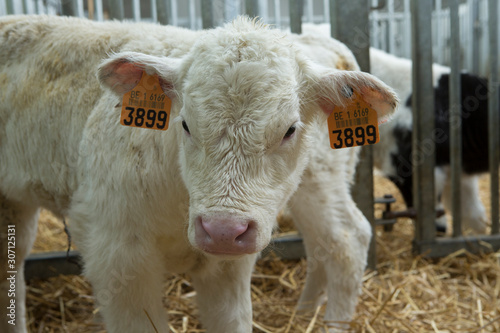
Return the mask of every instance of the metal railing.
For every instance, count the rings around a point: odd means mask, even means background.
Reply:
[[[488,0],[489,40],[489,65],[490,71],[488,93],[489,111],[489,165],[491,181],[491,235],[463,236],[460,212],[461,199],[460,186],[462,172],[461,167],[462,156],[461,151],[461,104],[460,91],[459,38],[457,29],[459,17],[459,0],[449,0],[450,8],[452,37],[451,42],[453,50],[450,83],[450,137],[451,141],[450,150],[452,182],[453,237],[436,238],[435,225],[435,203],[434,190],[435,144],[434,140],[426,140],[427,149],[432,154],[421,154],[419,163],[414,165],[413,188],[417,218],[414,246],[417,252],[425,254],[430,257],[444,256],[463,248],[472,252],[500,250],[499,217],[498,213],[499,195],[498,191],[499,145],[498,129],[499,121],[498,100],[499,96],[498,83],[498,0]],[[432,27],[430,19],[432,10],[432,0],[412,0],[413,93],[412,106],[414,119],[413,126],[413,152],[417,151],[425,138],[432,138],[435,125],[434,112],[426,112],[434,109],[434,96],[432,74],[432,48],[431,41]]]
[[[476,63],[484,56],[475,49],[465,52],[480,42],[469,37],[463,39],[464,31],[460,22],[469,23],[468,31],[474,34],[487,23],[488,31],[480,34],[487,37],[488,59],[487,65],[489,76],[489,101],[491,196],[491,211],[492,231],[490,235],[464,237],[461,233],[460,204],[460,186],[461,164],[460,139],[461,131],[459,126],[452,126],[452,179],[454,230],[453,237],[437,239],[435,229],[434,170],[434,154],[423,155],[420,163],[414,165],[414,194],[417,219],[414,244],[416,251],[432,257],[445,255],[462,248],[476,252],[482,249],[495,250],[500,248],[499,222],[498,169],[499,160],[498,131],[499,124],[498,103],[498,0],[468,0],[464,3],[458,0],[449,0],[449,7],[443,8],[440,0],[401,0],[403,8],[395,8],[395,0],[364,0],[344,2],[332,0],[235,0],[191,0],[185,1],[169,0],[133,1],[113,0],[22,0],[0,0],[0,15],[11,13],[37,13],[85,16],[98,20],[116,18],[121,19],[157,21],[166,24],[182,25],[195,29],[215,26],[241,13],[263,16],[266,21],[284,27],[289,26],[293,32],[300,32],[302,22],[328,22],[335,37],[344,42],[354,52],[362,69],[369,72],[368,47],[377,39],[382,47],[380,36],[385,34],[385,47],[393,51],[398,49],[396,41],[391,41],[397,30],[411,45],[401,49],[411,49],[414,63],[412,107],[414,111],[413,146],[416,152],[424,139],[431,137],[434,126],[434,114],[425,110],[434,110],[431,64],[435,61],[434,50],[449,42],[436,42],[436,31],[449,31],[450,45],[449,59],[451,66],[451,105],[460,105],[458,73],[464,65],[459,56],[475,55],[470,63]],[[372,187],[372,149],[364,147],[361,162],[357,170],[357,178],[364,180],[363,191],[354,192],[361,209],[374,226]],[[410,20],[411,26],[403,29],[397,29],[397,20]],[[370,267],[375,268],[375,247],[372,241]],[[455,110],[451,124],[459,124],[460,113]],[[447,27],[434,23],[437,17],[451,26]],[[370,6],[383,8],[370,11]],[[365,42],[360,44],[360,32]]]

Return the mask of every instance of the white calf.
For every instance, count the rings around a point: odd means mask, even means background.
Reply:
[[[93,285],[95,297],[109,332],[153,332],[153,324],[160,333],[169,331],[161,296],[163,277],[167,272],[185,272],[191,275],[196,289],[201,320],[209,332],[251,332],[252,321],[250,279],[256,255],[269,243],[277,214],[292,196],[292,208],[305,240],[309,261],[308,277],[300,307],[313,307],[325,292],[329,298],[325,318],[334,321],[347,321],[353,314],[365,265],[371,228],[350,197],[349,188],[356,157],[356,149],[331,150],[327,141],[326,116],[349,99],[345,92],[352,89],[375,108],[381,121],[393,112],[397,100],[391,89],[369,74],[329,69],[312,61],[300,51],[296,38],[241,17],[221,28],[199,32],[157,25],[110,22],[96,23],[71,17],[5,17],[0,20],[0,218],[2,252],[0,258],[3,268],[7,262],[7,226],[16,228],[17,297],[8,298],[5,268],[1,272],[0,306],[4,309],[12,302],[16,303],[15,326],[3,318],[0,323],[1,332],[24,332],[22,263],[32,244],[38,207],[43,206],[70,220],[70,230],[85,262],[84,272]],[[142,77],[154,80],[145,82],[161,94],[146,94],[147,100],[130,104],[143,96]],[[345,47],[339,46],[338,54],[353,70],[357,66]],[[122,107],[124,124],[170,129],[163,131],[119,125]],[[165,101],[165,96],[173,103],[167,120],[167,106],[154,103]]]

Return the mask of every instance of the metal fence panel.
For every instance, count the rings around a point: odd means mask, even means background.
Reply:
[[[436,239],[434,228],[434,168],[432,154],[415,154],[415,195],[418,218],[415,243],[418,252],[429,251],[430,256],[444,255],[459,247],[468,246],[472,249],[480,249],[482,241],[490,242],[492,250],[500,248],[498,190],[499,138],[498,89],[499,69],[498,64],[499,12],[498,0],[364,0],[345,2],[337,0],[170,0],[131,1],[115,0],[21,0],[0,0],[0,15],[27,13],[85,16],[95,20],[116,19],[155,21],[197,29],[216,26],[241,14],[260,16],[265,22],[300,33],[302,22],[313,23],[331,23],[332,35],[339,37],[349,46],[357,57],[362,69],[368,71],[369,65],[367,47],[371,45],[399,56],[414,58],[414,88],[413,109],[415,113],[413,151],[418,152],[424,149],[433,151],[432,132],[434,125],[434,113],[421,110],[433,110],[433,97],[431,63],[436,62],[452,66],[452,113],[451,124],[459,123],[458,104],[459,94],[457,74],[462,68],[477,74],[489,75],[489,148],[491,179],[491,201],[492,235],[472,238],[462,237],[460,230],[460,141],[460,126],[452,126],[453,174],[454,237],[449,239]],[[373,199],[370,192],[363,191],[371,195],[358,201],[363,207],[363,211],[373,223]],[[371,165],[361,163],[357,176],[371,180]],[[386,4],[370,12],[364,12],[370,2],[374,6]],[[364,33],[365,45],[359,46],[359,31]],[[363,148],[363,157],[370,160],[370,149]],[[352,44],[355,39],[358,44]]]

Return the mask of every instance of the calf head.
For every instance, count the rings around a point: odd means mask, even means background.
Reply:
[[[334,108],[348,102],[350,89],[354,89],[375,108],[381,121],[391,114],[396,104],[396,98],[392,90],[369,74],[326,69],[303,56],[282,31],[267,28],[261,23],[240,18],[224,27],[204,32],[188,53],[181,60],[135,53],[119,53],[104,62],[100,68],[99,77],[102,83],[120,96],[132,89],[144,71],[158,75],[165,92],[173,101],[172,115],[175,119],[173,126],[177,132],[180,172],[190,196],[188,238],[193,246],[204,252],[225,257],[259,252],[269,243],[277,215],[299,184],[301,175],[308,162],[308,151],[311,147],[311,131],[317,131],[317,120],[326,121],[326,117]]]

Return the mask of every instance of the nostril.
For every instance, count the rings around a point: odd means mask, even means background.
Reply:
[[[235,239],[235,241],[240,242],[244,241],[252,234],[253,224],[252,222],[246,224],[244,229]]]
[[[246,233],[248,229],[249,226],[246,222],[245,224],[241,224],[235,231],[235,240],[240,240]]]

